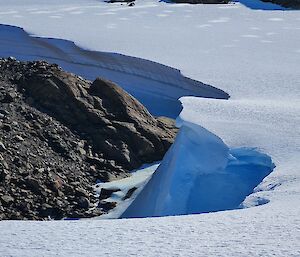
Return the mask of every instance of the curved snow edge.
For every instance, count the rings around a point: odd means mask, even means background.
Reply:
[[[177,125],[180,129],[178,134],[174,143],[165,156],[161,164],[143,189],[128,208],[121,216],[121,218],[131,218],[204,213],[225,210],[235,209],[243,207],[242,203],[248,195],[252,194],[254,188],[275,168],[271,158],[267,155],[259,152],[254,148],[239,148],[231,149],[223,142],[221,138],[199,125],[184,120],[179,117],[177,119]],[[257,201],[259,205],[268,201]]]
[[[115,82],[143,103],[153,115],[160,116],[177,117],[181,109],[178,99],[183,96],[196,96],[208,98],[225,99],[230,98],[229,94],[222,90],[217,88],[189,78],[183,75],[180,70],[152,61],[136,57],[129,56],[117,53],[93,51],[82,48],[72,41],[62,39],[39,37],[19,27],[0,24],[0,56],[5,57],[13,56],[19,60],[27,61],[34,60],[45,60],[51,63],[56,63],[66,70],[81,76],[87,79],[92,80],[100,76]]]

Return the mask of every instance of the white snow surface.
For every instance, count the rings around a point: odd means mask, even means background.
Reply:
[[[147,60],[114,53],[90,51],[80,48],[70,41],[59,39],[32,37],[22,29],[18,27],[7,25],[0,25],[0,57],[7,57],[12,56],[20,60],[30,61],[33,60],[45,60],[51,63],[56,63],[66,70],[81,76],[87,79],[92,80],[99,76],[111,80],[116,83],[143,103],[152,114],[159,116],[166,116],[176,118],[179,114],[182,108],[178,98],[189,95],[196,96],[219,98],[228,98],[228,94],[223,91],[197,81],[184,77],[177,69]]]
[[[103,219],[108,219],[119,218],[126,209],[130,206],[132,202],[144,187],[147,183],[159,165],[159,163],[153,163],[151,164],[147,164],[132,172],[130,177],[122,179],[109,182],[100,182],[95,185],[95,191],[98,197],[100,194],[102,189],[118,190],[120,191],[113,192],[111,196],[104,201],[106,202],[116,202],[117,206],[108,213],[96,218]],[[135,190],[129,198],[125,199],[129,190],[133,189],[134,187]]]
[[[263,199],[268,199],[269,203],[257,207],[197,215],[155,218],[111,220],[96,220],[49,222],[0,222],[0,256],[300,256],[300,174],[299,167],[300,137],[299,133],[300,121],[300,11],[251,9],[239,3],[227,5],[178,5],[149,0],[138,0],[135,7],[129,8],[116,3],[111,5],[95,0],[26,0],[26,7],[23,0],[0,0],[0,23],[19,26],[38,36],[62,38],[74,41],[77,45],[93,50],[115,52],[147,59],[178,68],[187,76],[221,88],[232,96],[230,100],[211,100],[193,97],[181,98],[184,108],[177,122],[184,127],[191,123],[199,125],[218,136],[230,147],[255,147],[271,156],[276,168],[242,204],[246,207],[255,206]]]

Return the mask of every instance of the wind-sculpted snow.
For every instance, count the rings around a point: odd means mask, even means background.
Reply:
[[[220,138],[200,126],[190,123],[184,122],[174,144],[166,155],[161,164],[148,183],[122,216],[123,218],[134,217],[145,217],[190,214],[210,212],[238,208],[247,195],[251,194],[256,186],[273,170],[274,166],[270,157],[251,148],[241,148],[229,149]]]
[[[223,91],[195,80],[190,79],[182,75],[179,70],[154,62],[139,58],[113,53],[90,51],[79,48],[73,42],[65,40],[33,37],[29,36],[23,29],[11,26],[0,25],[0,57],[7,57],[12,56],[24,61],[33,60],[46,60],[52,63],[57,63],[66,70],[82,76],[88,79],[93,80],[99,76],[112,80],[138,99],[149,109],[152,114],[159,116],[167,116],[175,118],[179,113],[181,109],[181,105],[177,98],[190,95],[213,98],[219,98],[226,99],[230,96]],[[10,47],[7,47],[8,43]]]
[[[24,8],[24,0],[0,0],[0,23],[18,26],[38,36],[62,38],[74,41],[77,45],[97,51],[116,52],[151,60],[178,68],[187,76],[223,89],[231,95],[231,99],[226,101],[189,97],[183,99],[184,108],[181,116],[184,120],[199,124],[218,136],[231,148],[254,147],[272,157],[276,167],[254,190],[242,203],[243,208],[268,203],[257,207],[203,214],[137,219],[95,220],[68,222],[0,222],[0,256],[142,256],[279,256],[300,256],[300,242],[299,238],[300,224],[300,183],[299,160],[300,139],[299,135],[300,119],[300,72],[299,68],[300,54],[300,23],[299,11],[274,10],[270,11],[252,9],[278,9],[273,5],[262,5],[260,1],[244,0],[226,5],[185,5],[169,4],[155,0],[136,0],[134,8],[119,4],[108,4],[98,0],[27,0]],[[5,50],[11,49],[11,41],[1,41]],[[20,46],[27,46],[23,38],[19,36]],[[87,72],[86,65],[80,65],[78,70]],[[168,87],[164,94],[172,93]],[[89,67],[94,73],[98,68]],[[167,105],[165,100],[160,106]]]

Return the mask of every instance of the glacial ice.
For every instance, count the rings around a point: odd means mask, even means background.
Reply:
[[[239,208],[244,199],[253,192],[253,190],[275,167],[270,157],[260,152],[254,148],[237,148],[231,149],[217,136],[213,134],[201,126],[186,122],[184,122],[173,145],[166,155],[161,164],[145,187],[128,208],[121,216],[123,218],[129,218],[163,216],[191,214],[212,212]]]

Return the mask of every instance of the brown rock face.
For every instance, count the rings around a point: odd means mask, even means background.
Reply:
[[[143,163],[156,161],[161,159],[173,141],[175,134],[175,130],[166,127],[162,121],[155,118],[147,111],[143,105],[117,85],[104,79],[98,78],[93,83],[56,68],[40,70],[42,66],[48,66],[44,63],[36,67],[29,64],[22,76],[17,82],[20,88],[25,91],[25,95],[33,99],[34,103],[39,109],[43,109],[52,116],[89,141],[96,152],[106,159],[114,160],[119,165],[126,169],[130,170],[138,167]]]
[[[76,218],[97,216],[115,207],[115,204],[108,203],[96,197],[92,187],[98,180],[105,181],[129,176],[128,171],[137,167],[143,163],[161,159],[172,142],[176,132],[173,121],[167,118],[155,118],[136,100],[115,84],[100,78],[92,83],[79,77],[61,70],[58,66],[49,64],[45,62],[19,62],[12,58],[0,60],[0,219],[60,219],[66,217]]]

